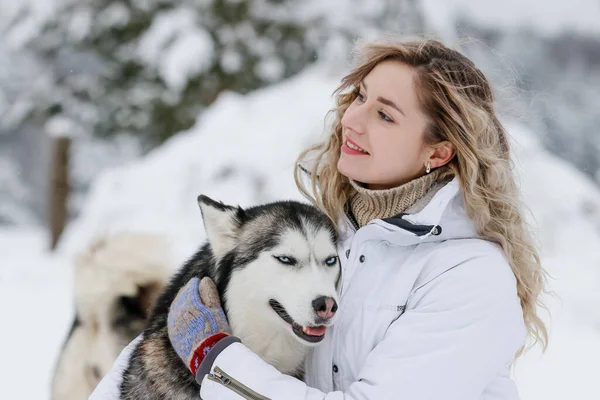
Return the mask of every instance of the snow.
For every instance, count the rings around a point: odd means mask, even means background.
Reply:
[[[78,41],[82,40],[87,37],[93,27],[93,22],[94,16],[92,7],[86,6],[81,6],[76,9],[73,13],[68,23],[67,32],[71,39]]]
[[[270,88],[245,96],[224,92],[202,116],[195,127],[174,137],[157,150],[145,157],[120,169],[113,169],[100,176],[91,189],[90,199],[80,217],[65,233],[61,250],[70,254],[80,248],[98,232],[112,233],[121,229],[140,229],[172,233],[183,255],[187,255],[204,236],[200,214],[196,199],[201,193],[228,203],[244,205],[286,197],[301,198],[296,192],[292,176],[292,168],[299,149],[307,145],[322,132],[324,115],[333,104],[330,96],[338,81],[321,74],[319,68],[304,71],[300,76]],[[307,119],[307,115],[320,117]]]
[[[484,27],[508,29],[526,28],[551,36],[567,31],[600,36],[600,2],[593,0],[552,1],[538,0],[505,0],[501,1],[489,0],[472,1],[468,0],[420,0],[428,21],[439,32],[450,33],[454,28],[457,17],[465,18],[477,22]]]
[[[275,57],[270,57],[264,60],[261,60],[255,68],[255,74],[265,81],[270,82],[275,82],[279,80],[283,77],[285,66],[283,62]]]
[[[188,82],[189,78],[197,75],[211,65],[214,56],[212,39],[208,33],[199,27],[196,14],[193,10],[182,7],[160,13],[154,18],[151,26],[141,37],[138,50],[140,59],[157,70],[168,86],[176,91],[182,90]]]
[[[320,137],[323,131],[325,115],[334,102],[330,95],[340,80],[316,66],[291,79],[244,96],[224,92],[189,131],[179,134],[146,156],[126,165],[105,171],[95,181],[78,219],[67,228],[56,254],[47,253],[48,238],[38,228],[0,230],[0,314],[11,323],[0,332],[0,394],[0,398],[47,399],[52,368],[72,317],[70,259],[97,234],[133,230],[165,233],[173,241],[175,262],[181,262],[191,254],[205,237],[196,198],[201,193],[230,204],[249,205],[284,198],[300,199],[293,182],[292,167],[299,151]],[[556,295],[546,297],[551,316],[543,315],[550,325],[550,345],[546,354],[540,355],[538,349],[530,350],[515,366],[515,377],[523,400],[599,399],[600,389],[595,377],[600,369],[600,314],[596,311],[600,300],[600,251],[600,192],[596,186],[570,165],[547,153],[530,132],[517,123],[508,121],[507,126],[514,142],[515,158],[525,199],[533,214],[543,252],[543,263],[553,277],[549,284]]]
[[[75,138],[83,134],[82,132],[82,128],[78,126],[76,122],[64,116],[55,116],[47,121],[45,125],[45,132],[51,137],[57,138],[62,137]]]
[[[58,7],[64,0],[38,0],[4,1],[0,1],[0,27],[5,29],[5,26],[17,21],[21,22],[14,25],[14,28],[5,36],[2,39],[13,48],[19,48],[30,39],[34,37],[40,33],[43,23],[54,16]]]
[[[523,400],[552,399],[600,399],[600,389],[596,383],[597,373],[600,369],[600,315],[596,309],[600,301],[600,254],[597,250],[600,240],[600,192],[597,186],[566,162],[545,152],[531,133],[516,125],[508,125],[518,151],[518,165],[525,199],[536,220],[543,253],[543,264],[551,276],[549,283],[552,293],[545,297],[551,318],[544,312],[545,320],[550,325],[550,344],[543,358],[537,348],[516,364],[516,378]]]
[[[0,157],[0,195],[4,199],[0,204],[0,224],[4,223],[31,224],[34,220],[30,214],[22,206],[30,194],[27,187],[23,186],[22,183],[18,178],[21,172],[15,162],[11,159],[7,157],[3,158]]]
[[[4,399],[49,399],[49,390],[52,370],[61,345],[70,327],[72,315],[72,291],[70,283],[71,277],[67,262],[48,253],[47,249],[49,238],[37,228],[16,228],[8,229],[0,228],[0,314],[3,320],[0,336],[0,397]]]
[[[122,3],[114,2],[108,6],[99,14],[96,22],[95,23],[102,27],[106,28],[111,27],[118,27],[125,26],[128,22],[130,18],[130,12],[126,5]]]

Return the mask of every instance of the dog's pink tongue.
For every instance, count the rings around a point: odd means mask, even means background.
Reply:
[[[325,334],[326,330],[326,326],[312,327],[304,326],[303,328],[303,332],[308,335],[313,336],[322,336]]]

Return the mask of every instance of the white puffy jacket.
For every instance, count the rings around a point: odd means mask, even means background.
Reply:
[[[307,360],[305,383],[280,373],[240,343],[231,344],[216,357],[211,375],[204,377],[200,393],[203,400],[225,399],[354,400],[477,400],[512,400],[519,399],[516,386],[510,377],[510,367],[518,350],[525,343],[526,333],[514,276],[499,246],[478,238],[472,221],[467,217],[458,181],[454,179],[437,191],[421,210],[384,220],[374,220],[357,231],[348,225],[341,235],[339,252],[342,266],[341,300],[336,323],[328,332],[323,342],[311,352]],[[118,398],[119,375],[128,358],[129,348],[124,350],[112,371],[101,383],[90,399]]]

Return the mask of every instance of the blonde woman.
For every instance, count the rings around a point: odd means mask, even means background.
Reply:
[[[435,40],[406,41],[377,41],[362,46],[357,53],[357,66],[344,78],[337,92],[336,117],[328,140],[301,153],[296,180],[300,190],[335,222],[340,235],[339,252],[342,267],[341,302],[335,325],[307,358],[304,382],[278,372],[234,338],[223,333],[228,327],[201,330],[182,321],[176,329],[187,330],[201,342],[213,343],[215,335],[224,336],[201,361],[196,377],[201,386],[201,399],[232,399],[429,400],[518,399],[517,387],[510,377],[510,366],[523,349],[528,336],[546,346],[547,332],[535,309],[544,283],[544,272],[524,220],[510,160],[506,133],[495,113],[492,91],[486,77],[464,56]],[[192,354],[179,350],[180,357],[188,363]],[[201,312],[220,314],[220,308],[205,308]],[[175,349],[187,347],[174,342]]]

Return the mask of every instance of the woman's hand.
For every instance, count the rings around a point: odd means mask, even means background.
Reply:
[[[185,286],[181,288],[171,305],[168,316],[168,336],[173,347],[179,356],[195,376],[197,371],[204,358],[217,342],[231,334],[231,330],[223,310],[221,306],[216,286],[210,278],[206,277],[201,280],[193,277]]]

